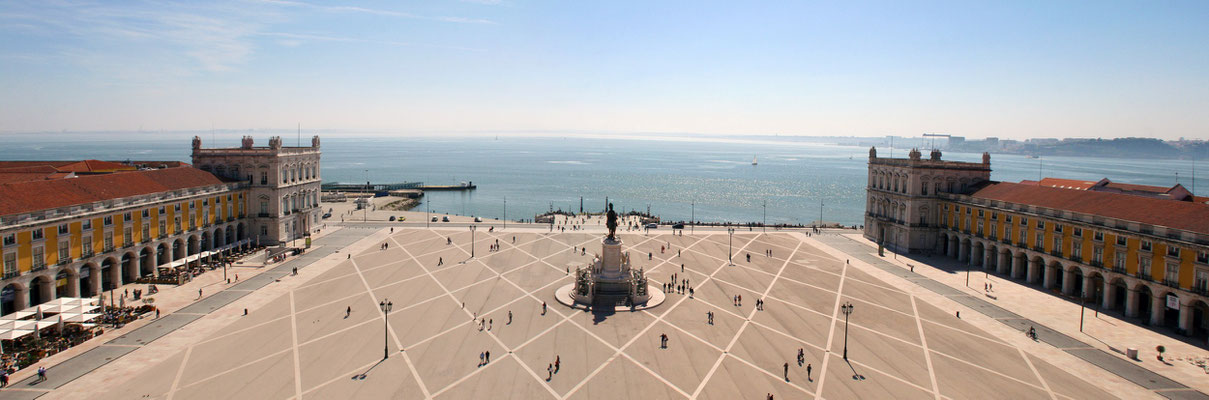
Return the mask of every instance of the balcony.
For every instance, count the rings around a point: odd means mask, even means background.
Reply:
[[[1032,249],[1033,250],[1035,251],[1044,253],[1044,248],[1041,246],[1033,246]]]
[[[1059,250],[1053,250],[1048,253],[1052,256],[1062,258],[1063,256],[1061,251]]]
[[[57,265],[61,265],[60,266],[69,264],[70,263],[74,260],[70,258],[62,258],[58,261]]]
[[[3,277],[4,279],[8,279],[13,278],[20,276],[20,273],[17,271],[5,271]]]
[[[1192,292],[1204,296],[1209,296],[1209,285],[1201,284],[1202,285],[1192,287],[1190,290]]]
[[[227,222],[231,222],[235,221],[235,217],[231,216],[228,216],[226,219]]]
[[[36,265],[31,268],[31,272],[44,270],[47,269],[47,265],[43,264],[41,265]]]
[[[1081,255],[1071,255],[1069,258],[1069,260],[1082,263],[1083,261]]]
[[[162,233],[158,235],[159,240],[160,239],[164,239],[167,238],[168,235],[166,233]]]
[[[1007,238],[1005,238],[1000,241],[1005,244],[1011,245],[1012,243],[1011,239]]]
[[[258,214],[258,217],[263,218],[270,218],[273,216],[269,213],[267,213],[263,212]]]
[[[1136,277],[1143,280],[1150,282],[1153,282],[1154,280],[1152,276],[1149,275],[1151,274],[1146,273],[1142,273],[1138,272],[1140,273],[1135,274]]]
[[[1179,285],[1178,280],[1168,279],[1164,279],[1163,284],[1169,287],[1175,288],[1179,289]]]
[[[110,252],[114,251],[114,247],[111,245],[109,245],[104,247],[104,252]]]
[[[1103,264],[1102,261],[1091,260],[1088,264],[1094,267],[1101,268],[1103,268]]]

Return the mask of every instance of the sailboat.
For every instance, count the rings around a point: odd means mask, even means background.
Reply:
[[[756,156],[753,156],[753,160],[751,164],[751,165],[755,166],[758,165],[757,159]]]

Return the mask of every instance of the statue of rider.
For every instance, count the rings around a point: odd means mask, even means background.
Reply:
[[[618,226],[617,215],[613,208],[612,202],[608,206],[606,226],[608,230],[608,240],[616,240],[615,233]]]

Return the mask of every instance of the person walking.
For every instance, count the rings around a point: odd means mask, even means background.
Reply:
[[[485,351],[485,359],[486,363],[489,363],[490,361],[490,351],[488,350],[489,351]]]
[[[789,368],[789,364],[787,363],[788,362],[784,363],[784,378],[787,382],[789,381],[788,372]]]
[[[513,317],[511,310],[509,310],[508,313],[508,323],[506,324],[510,325],[512,321]]]
[[[480,368],[484,363],[484,353],[482,352],[480,352],[480,362],[478,365]]]
[[[203,295],[203,291],[200,287],[198,291],[199,294],[198,299],[201,299]]]
[[[543,301],[542,304],[542,311],[541,315],[543,316],[545,315],[547,310],[547,306],[546,302]]]
[[[346,309],[346,315],[345,317],[346,319],[350,317],[351,315],[351,306],[348,306]]]
[[[546,380],[547,382],[551,381],[553,373],[553,368],[554,370],[553,364],[548,364],[548,369],[547,367],[548,375],[548,376]]]
[[[558,372],[560,368],[560,358],[557,354],[556,357],[554,364],[554,373],[558,373]]]
[[[443,257],[439,257],[438,266],[444,265],[443,264]]]
[[[40,366],[38,370],[37,371],[37,375],[38,377],[36,382],[43,382],[47,380],[47,374],[46,369],[44,366]]]
[[[811,364],[807,364],[806,369],[808,380],[809,381],[813,381],[811,377],[812,366]]]

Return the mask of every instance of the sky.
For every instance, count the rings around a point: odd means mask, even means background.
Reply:
[[[124,1],[0,0],[0,133],[28,132],[247,129],[320,129],[421,134],[429,133],[554,131],[559,132],[749,134],[873,136],[945,133],[973,138],[1102,137],[1209,138],[1209,1],[819,1],[530,1],[512,0],[444,1]]]

